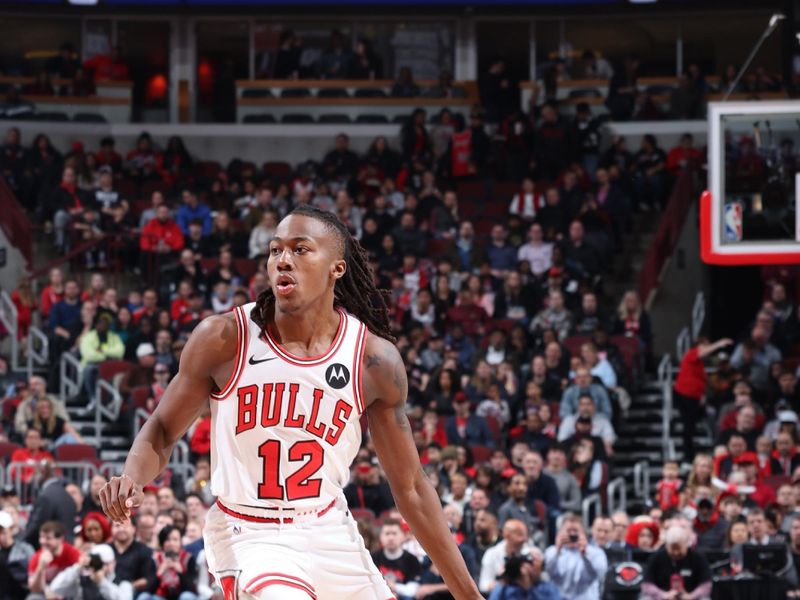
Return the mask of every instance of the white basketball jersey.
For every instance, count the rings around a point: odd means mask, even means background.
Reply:
[[[279,507],[303,510],[327,505],[340,495],[349,478],[349,468],[357,453],[361,440],[360,417],[364,409],[361,387],[361,365],[367,329],[358,319],[340,310],[339,328],[329,349],[323,355],[307,358],[294,356],[285,350],[269,335],[265,336],[250,316],[254,302],[234,310],[238,329],[238,353],[232,375],[222,390],[212,396],[211,490],[213,494],[225,502],[254,507]]]

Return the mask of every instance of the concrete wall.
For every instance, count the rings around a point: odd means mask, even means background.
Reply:
[[[700,260],[698,214],[698,204],[694,203],[687,218],[672,257],[665,264],[660,285],[650,309],[650,313],[654,334],[654,353],[657,358],[667,352],[676,357],[676,337],[683,327],[690,325],[692,306],[698,291],[704,291],[708,299],[708,267]]]

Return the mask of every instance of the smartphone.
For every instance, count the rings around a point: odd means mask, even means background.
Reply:
[[[570,543],[577,543],[579,539],[579,538],[578,534],[572,533],[574,534],[570,534],[568,538]]]

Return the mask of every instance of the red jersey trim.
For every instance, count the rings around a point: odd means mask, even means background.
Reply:
[[[285,517],[281,518],[277,517],[259,517],[238,512],[226,506],[217,499],[216,504],[222,511],[230,516],[243,520],[258,523],[276,523],[290,524],[295,521],[295,517]],[[331,503],[317,513],[315,518],[321,518],[334,507],[336,500],[334,499]],[[293,509],[284,509],[287,510],[295,510]]]
[[[236,307],[234,310],[237,326],[237,357],[234,369],[225,385],[219,392],[209,394],[211,398],[217,400],[222,400],[228,396],[234,389],[240,377],[245,365],[246,350],[248,345],[248,331],[246,319],[244,317],[242,307]]]
[[[353,393],[356,404],[356,408],[359,415],[363,413],[365,409],[363,394],[362,379],[362,371],[363,359],[365,350],[367,329],[365,325],[361,323],[358,332],[354,357],[353,371]]]
[[[264,588],[271,585],[281,585],[297,589],[303,591],[309,595],[313,600],[317,600],[317,597],[311,586],[299,578],[287,576],[278,576],[276,574],[271,577],[261,576],[259,582],[251,588],[244,590],[251,594],[255,594]]]
[[[331,345],[326,352],[320,355],[312,357],[300,357],[292,354],[283,349],[274,339],[267,325],[263,338],[279,358],[293,365],[306,367],[315,366],[323,363],[330,359],[339,349],[344,341],[348,323],[348,318],[341,309],[337,309],[340,319],[338,328]]]

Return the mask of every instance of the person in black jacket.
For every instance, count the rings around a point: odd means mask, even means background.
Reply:
[[[394,507],[394,501],[389,486],[381,476],[378,467],[367,458],[361,458],[356,464],[351,482],[344,488],[344,495],[350,508],[363,508],[370,509],[376,516],[388,509]]]
[[[134,591],[134,596],[140,592],[154,588],[157,582],[152,549],[140,542],[135,540],[135,516],[129,521],[121,523],[115,521],[112,525],[112,546],[116,558],[115,577],[115,583],[126,581],[130,582]]]
[[[55,476],[55,464],[49,460],[42,460],[38,466],[38,480],[42,482],[39,493],[34,503],[24,536],[25,541],[37,548],[39,544],[39,530],[42,524],[48,521],[59,521],[63,526],[66,541],[71,543],[74,539],[74,527],[77,508],[70,494],[66,491],[64,481]]]

